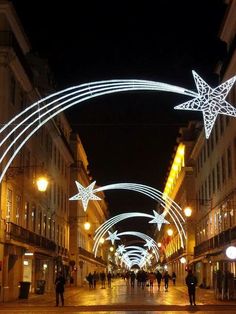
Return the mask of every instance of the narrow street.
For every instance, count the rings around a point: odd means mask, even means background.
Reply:
[[[174,286],[171,284],[167,293],[162,289],[158,292],[156,284],[152,290],[148,287],[143,288],[135,286],[134,289],[126,285],[126,282],[122,279],[117,279],[112,282],[112,288],[101,289],[100,285],[95,289],[89,289],[87,286],[82,288],[67,287],[65,294],[65,306],[56,308],[55,305],[55,297],[53,293],[47,293],[43,295],[30,294],[29,298],[1,304],[1,313],[43,313],[105,313],[178,313],[221,313],[225,312],[230,314],[235,313],[236,301],[227,301],[215,300],[214,295],[212,290],[203,289],[197,288],[197,306],[193,307],[189,306],[188,299],[187,290],[185,286],[179,285]]]

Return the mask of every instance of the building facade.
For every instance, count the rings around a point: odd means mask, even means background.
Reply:
[[[63,271],[68,283],[72,280],[73,271],[84,267],[84,274],[78,273],[75,283],[80,284],[85,272],[95,269],[105,268],[106,264],[103,258],[103,251],[98,252],[102,257],[95,259],[92,253],[93,238],[79,229],[74,230],[69,217],[73,211],[73,206],[76,205],[76,217],[80,215],[79,205],[68,201],[72,193],[71,186],[71,181],[82,177],[82,181],[85,185],[89,182],[86,170],[81,171],[75,164],[81,160],[85,168],[87,167],[87,158],[79,139],[74,146],[71,135],[72,130],[64,114],[62,113],[41,126],[38,130],[21,149],[11,164],[0,186],[1,217],[0,240],[0,301],[16,300],[19,296],[19,289],[21,283],[30,282],[30,292],[36,293],[53,290],[55,274],[59,271]],[[46,61],[31,53],[30,44],[12,4],[8,1],[0,1],[0,95],[1,109],[0,122],[3,127],[10,119],[55,90],[51,72]],[[104,201],[100,203],[89,204],[88,217],[94,223],[100,224],[105,218],[107,208]],[[8,137],[6,144],[1,145],[1,157],[10,143],[14,144],[18,139],[18,135],[26,124],[19,126],[13,123],[10,135],[3,131],[1,135],[1,141]],[[37,178],[42,175],[46,176],[49,182],[47,190],[43,193],[37,190]],[[29,136],[31,131],[29,122],[25,137]],[[7,164],[9,160],[6,154],[3,160],[3,165]],[[38,120],[40,125],[40,114],[36,114]],[[75,154],[75,146],[78,151],[79,156]],[[32,109],[32,121],[35,114]],[[12,150],[16,149],[16,145],[12,145]],[[21,115],[22,121],[25,115]]]
[[[209,139],[205,139],[205,132],[202,130],[197,137],[193,137],[188,153],[185,160],[185,165],[179,173],[178,178],[175,182],[169,195],[182,207],[186,205],[192,207],[192,216],[186,220],[186,230],[188,236],[188,230],[195,230],[194,243],[187,235],[187,251],[190,250],[191,258],[186,258],[186,270],[190,267],[194,269],[198,278],[198,283],[203,287],[214,288],[217,296],[232,298],[235,292],[234,281],[236,274],[236,266],[235,259],[230,259],[226,254],[226,250],[230,245],[235,247],[236,241],[236,209],[235,202],[236,194],[235,190],[236,186],[235,176],[236,168],[236,123],[235,118],[224,115],[218,115],[218,116]],[[225,59],[220,61],[217,67],[217,72],[220,80],[219,85],[236,74],[236,60],[235,41],[236,29],[235,25],[236,17],[236,1],[229,1],[227,10],[219,36],[221,40],[227,44],[227,51]],[[169,260],[172,259],[172,255],[179,260],[181,256],[174,244],[175,236],[170,240],[168,252],[172,250]],[[226,99],[235,106],[236,100],[236,89],[234,85]],[[184,168],[190,164],[190,171],[188,175]],[[186,144],[182,137],[181,143]],[[188,245],[189,240],[191,245],[188,250]],[[166,186],[167,192],[169,192],[167,184]]]

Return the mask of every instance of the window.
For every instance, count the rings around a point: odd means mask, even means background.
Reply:
[[[25,202],[24,213],[24,225],[27,230],[29,227],[29,203],[27,202]]]
[[[48,215],[44,214],[43,219],[43,234],[46,238],[47,232],[46,234],[47,220],[47,216]]]
[[[20,195],[16,195],[16,204],[15,219],[15,223],[18,225],[20,225],[20,220],[21,204],[21,197]]]
[[[232,176],[232,159],[231,146],[229,146],[227,150],[227,166],[228,174],[228,178],[231,178]]]
[[[211,187],[211,175],[209,175],[208,178],[208,195],[210,199],[211,197],[211,192],[212,194]]]
[[[9,221],[11,220],[12,206],[12,194],[13,196],[12,190],[8,188],[7,191],[7,211],[6,220]]]
[[[33,232],[37,231],[36,230],[36,209],[35,205],[32,205],[31,215],[32,227]]]
[[[226,178],[226,170],[225,167],[226,169],[225,163],[225,159],[224,154],[221,159],[222,173],[222,183],[224,183]]]
[[[216,185],[215,182],[216,184],[215,179],[215,170],[213,167],[212,174],[212,189],[214,194],[216,189]]]
[[[218,161],[216,168],[217,182],[217,189],[220,189],[221,184],[220,177],[220,165]]]

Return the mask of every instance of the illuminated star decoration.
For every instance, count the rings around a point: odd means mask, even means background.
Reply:
[[[206,137],[208,140],[218,114],[224,114],[230,116],[236,117],[236,109],[225,100],[236,79],[236,75],[219,86],[215,88],[211,88],[195,71],[192,71],[198,92],[198,96],[196,98],[174,107],[174,109],[187,110],[198,111],[202,111],[203,115],[204,125]]]
[[[123,245],[119,245],[116,251],[117,253],[121,255],[125,252],[126,252],[126,250],[125,245],[121,244]]]
[[[111,240],[112,245],[114,245],[115,240],[120,240],[120,239],[117,234],[118,231],[117,230],[113,233],[109,231],[108,230],[109,235],[110,236],[105,239],[107,240]]]
[[[78,189],[79,193],[71,197],[69,200],[81,200],[83,205],[84,211],[86,211],[88,204],[89,200],[100,200],[102,199],[95,195],[94,196],[94,192],[93,192],[96,181],[93,182],[87,187],[86,188],[81,185],[78,181],[75,181],[76,184]]]
[[[146,242],[147,243],[143,245],[146,246],[147,246],[149,250],[153,247],[154,243],[153,240],[148,240],[147,238]]]
[[[153,211],[155,218],[148,222],[151,223],[156,223],[157,225],[158,230],[159,232],[163,223],[167,224],[171,224],[164,218],[164,214],[163,212],[160,216],[156,211],[153,210]]]

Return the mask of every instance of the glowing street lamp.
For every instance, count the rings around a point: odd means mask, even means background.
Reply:
[[[234,246],[229,246],[226,250],[226,256],[230,259],[236,259],[236,247]]]
[[[186,217],[190,217],[192,214],[192,208],[188,206],[188,208],[187,206],[184,210],[184,213]]]
[[[181,257],[180,260],[181,264],[185,264],[186,262],[186,258],[185,257]]]
[[[113,252],[114,251],[114,247],[112,246],[109,248],[110,252]]]
[[[86,230],[90,230],[91,225],[90,222],[86,221],[84,224],[84,229]]]
[[[168,236],[172,236],[173,234],[173,230],[172,229],[168,229],[167,232]]]
[[[38,190],[41,192],[45,192],[47,189],[48,183],[48,179],[44,176],[42,176],[38,178],[36,182]]]
[[[158,248],[161,248],[162,245],[161,242],[158,242],[157,244]]]

